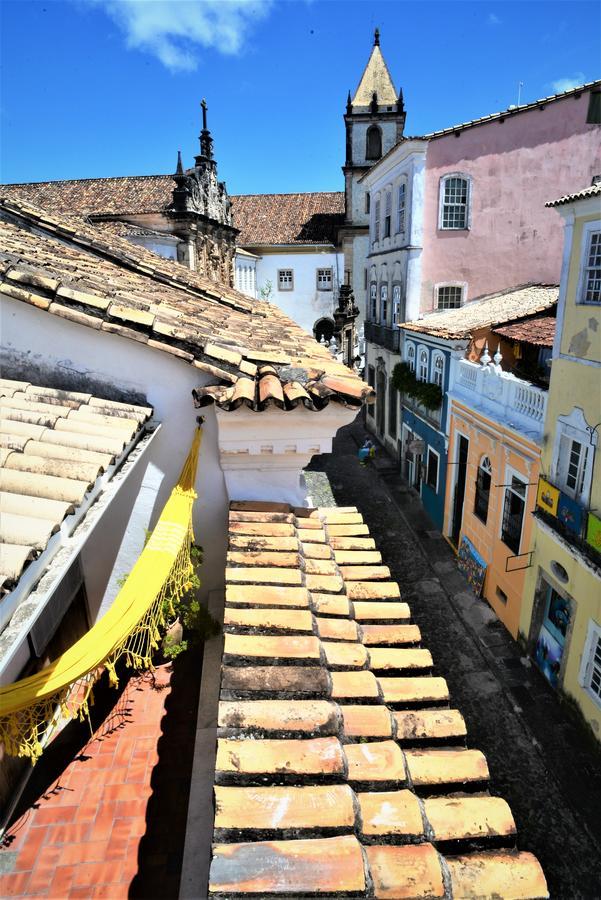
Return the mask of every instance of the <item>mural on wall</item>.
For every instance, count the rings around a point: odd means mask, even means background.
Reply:
[[[571,617],[571,604],[570,600],[559,595],[554,589],[549,586],[545,603],[545,612],[536,646],[535,659],[542,672],[553,687],[557,687],[559,675],[566,637]]]
[[[475,548],[471,541],[463,535],[458,554],[458,567],[465,575],[472,588],[478,597],[481,596],[487,568],[487,563]]]

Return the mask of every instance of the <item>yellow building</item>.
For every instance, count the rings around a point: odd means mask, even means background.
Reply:
[[[573,699],[597,736],[601,741],[601,463],[598,450],[601,421],[601,183],[548,204],[555,207],[565,220],[564,256],[541,465],[534,520],[532,564],[527,573],[520,622],[520,636],[550,683]]]

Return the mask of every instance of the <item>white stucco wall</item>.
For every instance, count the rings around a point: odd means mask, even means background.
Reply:
[[[74,324],[18,301],[3,298],[1,309],[1,340],[4,372],[19,362],[33,383],[47,384],[50,375],[58,373],[66,386],[110,397],[115,389],[144,395],[154,408],[154,418],[164,426],[95,530],[94,539],[83,551],[86,586],[92,615],[112,601],[118,591],[118,579],[130,571],[144,543],[146,529],[153,527],[176,481],[190,447],[198,413],[194,408],[191,393],[192,389],[208,382],[208,377],[188,363],[134,341]],[[217,422],[214,407],[202,411],[206,418],[196,484],[198,496],[194,511],[194,534],[206,553],[202,576],[204,592],[217,588],[223,584],[228,497],[219,459]]]
[[[270,300],[312,335],[314,323],[322,317],[331,317],[337,301],[337,289],[344,276],[343,254],[335,252],[333,248],[327,249],[315,248],[314,252],[286,251],[279,253],[264,252],[258,261],[256,269],[257,290],[258,296],[268,281],[273,285]],[[317,272],[318,268],[332,268],[334,291],[317,290]],[[294,274],[294,286],[292,291],[278,291],[278,271],[282,269],[292,269]]]

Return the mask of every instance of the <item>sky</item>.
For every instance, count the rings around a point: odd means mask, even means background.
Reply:
[[[402,88],[407,112],[406,134],[421,134],[494,112],[517,102],[519,82],[522,103],[601,77],[601,4],[576,0],[522,2],[450,0],[439,2],[343,0],[0,0],[2,67],[0,71],[0,179],[3,183],[173,172],[179,148],[186,166],[193,165],[200,128],[200,100],[205,96],[220,176],[231,194],[343,189],[344,135],[343,116],[348,89],[354,92],[372,48],[374,26],[381,28],[381,48],[397,89]]]

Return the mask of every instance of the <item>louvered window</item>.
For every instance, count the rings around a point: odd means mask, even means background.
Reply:
[[[592,232],[589,237],[589,243],[586,258],[586,262],[582,298],[582,303],[601,304],[601,232]]]
[[[398,188],[397,226],[397,232],[400,233],[405,232],[406,197],[406,185],[403,181]]]
[[[503,513],[501,539],[515,554],[519,553],[525,507],[526,489],[526,483],[514,475],[511,480],[510,486],[506,488]]]
[[[580,683],[597,705],[601,706],[601,626],[591,619],[589,623],[588,632],[583,654],[580,675]]]
[[[391,192],[387,192],[385,202],[384,236],[385,238],[390,237],[391,231],[391,223],[392,201],[392,197]]]
[[[482,460],[478,469],[475,492],[474,515],[486,525],[489,505],[492,467],[488,457],[484,457]]]

